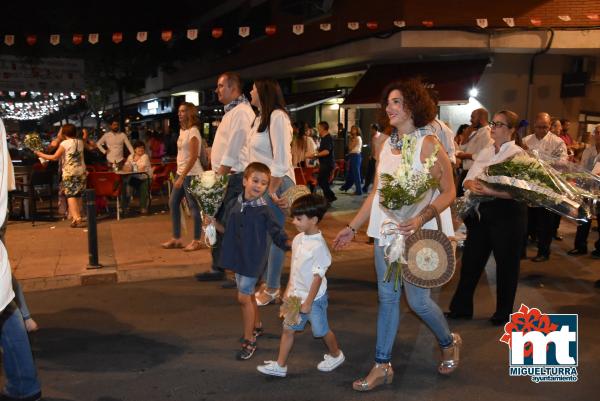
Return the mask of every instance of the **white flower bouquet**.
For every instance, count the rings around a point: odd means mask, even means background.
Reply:
[[[549,163],[539,158],[534,154],[521,153],[508,160],[487,167],[483,175],[477,178],[487,186],[495,190],[507,192],[516,200],[522,201],[533,207],[544,207],[560,215],[576,221],[586,221],[589,217],[589,208],[584,204],[582,192],[572,185],[555,169],[551,167]]]
[[[422,170],[414,170],[413,165],[414,157],[421,157],[416,154],[417,137],[413,135],[404,135],[402,139],[401,162],[393,174],[381,174],[380,203],[386,213],[390,218],[383,222],[381,230],[381,245],[385,246],[384,252],[388,263],[388,267],[384,277],[385,281],[389,281],[395,276],[395,289],[398,285],[401,264],[406,263],[404,259],[404,236],[400,234],[397,229],[398,223],[405,221],[415,216],[430,203],[434,189],[438,186],[438,182],[433,178],[430,171],[437,160],[438,145],[426,160]]]
[[[206,216],[214,217],[222,203],[227,185],[227,176],[219,176],[213,170],[205,171],[200,175],[193,178],[187,190],[196,201],[199,206],[201,213]],[[208,246],[213,246],[216,242],[216,229],[214,224],[210,223],[203,227],[205,234],[205,240]]]

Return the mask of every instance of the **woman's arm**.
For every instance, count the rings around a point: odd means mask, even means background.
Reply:
[[[56,161],[57,160],[61,157],[64,152],[64,148],[60,146],[59,146],[55,153],[51,155],[43,153],[39,151],[35,151],[36,156],[46,160],[52,161]]]
[[[485,196],[489,196],[504,199],[512,199],[512,196],[507,192],[502,191],[498,191],[488,187],[483,183],[477,180],[466,180],[463,184],[464,188],[471,191],[474,195]]]

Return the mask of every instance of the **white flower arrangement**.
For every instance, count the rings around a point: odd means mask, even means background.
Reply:
[[[193,178],[187,190],[196,201],[202,214],[207,216],[214,217],[218,210],[223,200],[227,183],[227,176],[219,176],[214,171],[210,170],[204,172],[200,175]],[[214,224],[211,223],[203,227],[205,234],[205,239],[207,240],[210,247],[216,243],[216,230]]]

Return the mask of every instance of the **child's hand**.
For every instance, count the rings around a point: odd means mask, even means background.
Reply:
[[[306,303],[302,303],[300,308],[300,312],[306,314],[310,313],[312,308],[312,303],[308,304]]]

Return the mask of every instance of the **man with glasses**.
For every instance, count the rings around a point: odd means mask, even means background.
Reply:
[[[551,119],[549,113],[540,113],[535,117],[534,130],[534,134],[527,136],[523,139],[523,143],[529,151],[537,151],[541,159],[555,159],[567,161],[568,157],[567,148],[563,140],[559,137],[550,133]],[[552,212],[542,207],[528,208],[528,231],[530,235],[537,237],[538,247],[537,255],[531,261],[538,262],[548,261],[550,253],[550,247],[554,231],[554,224],[556,217]]]
[[[591,144],[587,144],[583,152],[580,164],[582,168],[588,171],[596,171],[600,165],[600,125],[597,125],[593,132],[593,139]],[[591,227],[591,220],[586,223],[580,224],[577,228],[575,239],[574,248],[566,252],[570,255],[583,255],[587,254],[587,241]],[[594,244],[595,249],[591,254],[592,258],[596,259],[600,259],[600,237]],[[596,208],[596,216],[599,222],[600,214]]]
[[[490,133],[490,129],[488,121],[489,117],[488,111],[483,108],[480,108],[473,111],[471,115],[471,124],[468,129],[468,136],[465,142],[460,145],[460,150],[456,154],[456,158],[459,163],[462,159],[462,172],[459,181],[458,189],[462,192],[462,182],[463,182],[478,153],[493,143]],[[462,193],[456,194],[461,197]]]

